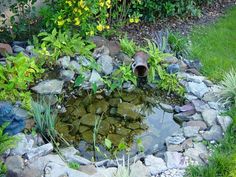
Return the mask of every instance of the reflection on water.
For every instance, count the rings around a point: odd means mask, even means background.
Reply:
[[[80,151],[82,156],[89,158],[93,157],[93,132],[96,119],[102,119],[96,138],[96,142],[103,153],[109,154],[103,146],[105,138],[109,139],[116,148],[121,141],[123,141],[128,144],[131,149],[131,153],[136,153],[137,149],[135,143],[137,139],[141,139],[145,151],[153,151],[153,148],[158,144],[159,148],[164,147],[164,142],[165,138],[174,132],[179,129],[179,125],[173,121],[173,114],[165,112],[158,107],[158,98],[152,93],[145,93],[141,91],[137,91],[134,93],[115,93],[108,97],[101,95],[84,95],[77,98],[68,100],[68,102],[66,106],[67,112],[60,115],[59,121],[57,124],[57,130],[65,136],[63,137],[74,143]],[[97,160],[102,158],[100,154],[96,154]],[[117,150],[114,147],[111,152]]]

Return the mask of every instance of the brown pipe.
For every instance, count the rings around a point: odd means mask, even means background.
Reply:
[[[139,51],[141,52],[137,52],[134,57],[134,64],[133,62],[132,67],[134,74],[138,77],[146,77],[148,73],[148,68],[149,70],[147,62],[149,57],[148,54],[144,53],[146,52]]]

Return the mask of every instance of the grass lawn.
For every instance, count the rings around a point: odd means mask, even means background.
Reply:
[[[192,32],[190,36],[190,40],[192,41],[192,54],[194,58],[200,59],[203,65],[202,72],[211,79],[217,81],[221,80],[224,73],[225,72],[229,71],[232,67],[236,68],[236,7],[234,7],[228,11],[225,16],[219,19],[214,25],[195,27]]]
[[[197,57],[202,61],[203,65],[202,72],[211,79],[218,81],[222,80],[225,72],[229,72],[232,68],[236,68],[236,6],[228,11],[226,15],[220,19],[217,23],[203,27],[195,28],[190,36],[193,45],[192,50],[193,57]],[[227,132],[224,138],[221,142],[218,147],[214,148],[213,154],[209,159],[209,164],[202,166],[194,166],[190,167],[187,171],[188,172],[187,177],[236,177],[236,109],[234,106],[227,114],[231,116],[234,120],[233,124],[229,127]]]

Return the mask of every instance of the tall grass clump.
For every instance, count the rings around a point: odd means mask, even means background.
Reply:
[[[233,68],[231,71],[226,74],[225,75],[223,79],[220,83],[220,88],[219,93],[220,99],[224,104],[228,105],[232,105],[236,106],[236,72]]]

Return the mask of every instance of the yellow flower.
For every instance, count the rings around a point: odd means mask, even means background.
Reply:
[[[95,34],[94,31],[91,30],[89,34],[91,35],[89,36],[93,36]]]
[[[83,8],[85,7],[85,4],[83,0],[80,0],[80,2],[78,2],[78,5]]]
[[[102,31],[103,29],[103,25],[99,24],[100,25],[96,25],[98,26],[96,27],[98,31]]]
[[[75,25],[78,26],[80,25],[80,21],[79,18],[75,18]]]
[[[109,30],[110,28],[110,26],[108,25],[106,25],[106,29]]]
[[[66,3],[70,6],[72,6],[72,2],[70,1],[66,1]]]
[[[68,17],[67,22],[71,22],[71,19],[69,18]]]
[[[58,26],[60,26],[64,25],[65,21],[64,20],[60,20],[58,21],[57,22]]]
[[[78,11],[78,12],[81,16],[82,14],[82,12],[80,8]]]
[[[134,19],[132,18],[129,19],[130,23],[134,23]]]
[[[99,4],[102,8],[104,6],[104,2],[100,1]]]
[[[74,8],[73,11],[74,13],[78,12],[78,8]]]
[[[86,11],[89,11],[89,8],[87,6],[83,9]]]
[[[107,0],[106,3],[107,8],[110,8],[111,6],[111,0]]]
[[[139,18],[135,18],[134,22],[135,20],[135,23],[137,23],[141,20]]]
[[[105,16],[108,18],[109,16],[108,12]]]

